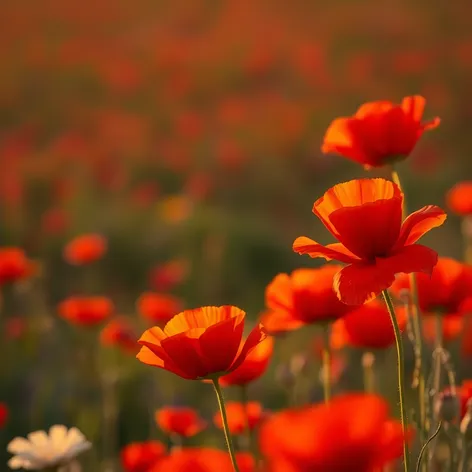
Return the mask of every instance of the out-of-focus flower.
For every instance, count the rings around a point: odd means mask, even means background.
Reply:
[[[261,321],[269,333],[291,330],[307,324],[333,321],[343,316],[353,308],[339,301],[333,287],[333,278],[343,267],[336,265],[326,265],[317,269],[300,269],[293,271],[291,275],[283,274],[277,275],[271,283],[267,286],[265,295],[266,305],[270,311],[263,316]]]
[[[73,239],[64,247],[64,257],[67,262],[74,265],[85,265],[96,261],[102,258],[107,249],[107,242],[105,238],[98,234],[84,234]]]
[[[246,313],[235,306],[222,306],[220,307],[204,307],[185,311],[173,317],[165,326],[163,330],[158,327],[147,329],[138,342],[143,346],[137,356],[140,361],[149,365],[170,371],[183,378],[195,380],[224,375],[234,370],[240,366],[252,349],[256,347],[266,336],[262,325],[255,326],[244,343],[242,338]]]
[[[25,332],[27,328],[26,322],[24,318],[20,316],[14,316],[6,319],[4,327],[7,338],[12,340],[21,338]]]
[[[267,416],[259,402],[251,402],[253,401],[247,403],[245,409],[243,404],[239,402],[226,402],[226,409],[229,431],[230,429],[231,434],[237,435],[244,434],[246,430],[246,423],[249,430],[252,430],[259,426],[260,424]],[[222,413],[218,412],[214,414],[214,423],[219,429],[223,429],[221,414]]]
[[[44,431],[36,431],[28,434],[27,439],[20,437],[15,438],[7,445],[7,451],[14,455],[8,462],[8,466],[12,469],[41,470],[50,467],[55,467],[68,464],[76,457],[83,452],[91,448],[91,443],[87,441],[83,434],[75,427],[69,429],[63,425],[54,425],[49,430],[49,434]]]
[[[404,438],[401,424],[388,418],[388,405],[382,398],[374,395],[348,394],[333,399],[330,404],[317,405],[278,412],[264,423],[260,432],[260,446],[271,471],[320,472],[371,472],[387,464],[401,456]],[[285,464],[287,468],[282,468],[280,464]]]
[[[105,346],[115,346],[121,349],[126,353],[135,354],[139,351],[139,346],[137,343],[137,337],[129,321],[125,317],[120,317],[111,320],[101,331],[100,338],[101,343]]]
[[[467,216],[472,214],[472,181],[464,181],[456,184],[447,194],[446,198],[447,204],[452,211],[457,214],[461,216]]]
[[[334,275],[334,288],[341,301],[353,305],[359,305],[371,300],[391,286],[397,273],[425,272],[430,274],[437,261],[437,253],[424,245],[415,244],[423,235],[433,228],[441,225],[446,220],[446,214],[438,207],[430,205],[411,214],[402,222],[403,194],[395,183],[382,179],[361,179],[339,184],[330,189],[314,203],[313,212],[339,242],[324,246],[306,237],[298,237],[293,244],[293,250],[300,254],[306,254],[314,258],[321,257],[327,260],[335,260],[349,264]]]
[[[165,407],[156,411],[155,416],[156,422],[160,429],[169,435],[176,434],[185,437],[189,437],[193,436],[206,428],[207,424],[198,414],[198,413],[195,409],[188,407]]]
[[[148,472],[158,463],[166,456],[166,450],[163,444],[158,441],[152,440],[150,441],[130,443],[123,448],[120,453],[122,466],[125,472]]]
[[[361,164],[367,167],[378,167],[404,159],[409,156],[424,131],[432,129],[439,125],[440,119],[436,118],[429,122],[423,124],[421,121],[426,102],[424,98],[420,96],[405,97],[400,105],[387,101],[370,102],[361,106],[353,117],[344,117],[334,120],[330,125],[324,137],[322,149],[323,153],[336,153]]]
[[[0,249],[0,284],[13,283],[27,278],[34,274],[37,269],[37,265],[28,258],[22,249],[14,247],[4,247]]]
[[[426,274],[417,274],[418,299],[420,308],[424,314],[434,314],[439,313],[446,316],[453,316],[464,313],[471,297],[472,283],[472,277],[471,268],[463,263],[450,258],[439,257],[436,266],[434,267],[430,276]],[[409,289],[410,285],[410,281],[408,276],[401,274],[392,286],[392,292],[399,294],[405,289]]]
[[[467,403],[472,397],[472,380],[464,380],[461,385],[456,386],[456,394],[459,400],[460,406],[460,417],[463,418],[467,411]],[[448,393],[451,389],[447,388],[444,393]]]
[[[114,310],[114,306],[112,302],[109,298],[102,296],[87,297],[85,296],[73,296],[61,302],[58,307],[58,311],[60,316],[73,324],[87,326],[91,326],[99,324],[111,316]]]
[[[146,292],[141,295],[137,301],[137,308],[142,317],[153,323],[160,324],[166,323],[174,316],[182,310],[182,302],[176,297],[172,295],[149,292]]]
[[[349,313],[342,318],[336,321],[333,325],[331,335],[331,342],[334,348],[341,348],[347,345],[354,347],[366,349],[387,349],[395,343],[395,336],[389,313],[384,304],[374,299],[373,301],[366,304]],[[407,320],[405,310],[396,308],[396,312],[397,322],[401,331],[405,328]]]
[[[41,225],[43,232],[49,235],[55,235],[63,233],[67,228],[69,224],[69,216],[65,210],[58,208],[51,208],[41,215]]]
[[[9,412],[7,407],[5,403],[1,402],[0,403],[0,429],[4,427],[8,419]]]
[[[462,316],[457,316],[451,315],[442,318],[441,326],[442,330],[442,340],[446,343],[451,342],[458,338],[463,331],[464,327],[464,320]],[[435,317],[424,317],[422,321],[423,335],[426,341],[432,344],[436,341],[436,331],[437,325]]]
[[[236,385],[245,385],[257,379],[263,375],[268,366],[273,353],[274,342],[273,338],[269,336],[254,348],[239,367],[230,373],[221,377],[220,382],[221,386]]]
[[[149,274],[150,285],[157,291],[168,291],[172,289],[183,282],[189,273],[189,266],[188,261],[181,259],[174,259],[152,268]]]
[[[163,221],[167,223],[180,223],[186,220],[190,215],[192,211],[192,203],[189,198],[185,195],[170,195],[172,196],[163,197],[160,203],[160,215]]]

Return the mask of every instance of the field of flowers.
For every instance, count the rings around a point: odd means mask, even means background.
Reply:
[[[337,0],[326,2],[263,0],[0,0],[0,28],[0,472],[12,469],[76,472],[466,472],[472,469],[472,326],[467,315],[472,312],[472,122],[472,7],[467,1]]]

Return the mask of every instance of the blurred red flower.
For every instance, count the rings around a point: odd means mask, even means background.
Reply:
[[[185,448],[171,452],[166,458],[161,461],[153,468],[149,472],[234,472],[228,453],[225,451],[206,447],[198,448],[194,448]],[[255,472],[255,465],[253,457],[247,453],[236,453],[236,459],[241,472]]]
[[[245,312],[234,306],[222,306],[220,307],[204,307],[185,311],[173,317],[165,326],[163,330],[158,327],[148,329],[142,336],[139,341],[142,347],[137,357],[142,363],[170,371],[183,378],[197,380],[227,374],[240,366],[251,350],[257,346],[266,337],[261,324],[256,326],[251,332],[245,342],[242,341],[245,317]]]
[[[119,348],[124,352],[130,354],[136,354],[139,350],[139,346],[137,343],[137,337],[129,321],[124,316],[110,320],[107,324],[101,331],[100,338],[102,345],[107,346],[115,346]]]
[[[434,314],[439,313],[446,316],[456,315],[464,313],[471,297],[472,285],[472,275],[470,267],[458,261],[451,258],[439,257],[436,265],[433,269],[431,275],[423,274],[417,274],[418,299],[420,308],[424,314]],[[392,291],[399,296],[404,289],[409,289],[410,285],[409,277],[405,275],[400,275],[392,286]]]
[[[28,258],[22,249],[14,247],[4,247],[0,249],[0,285],[11,283],[28,278],[33,275],[37,268],[37,265]]]
[[[270,471],[319,472],[371,472],[387,464],[402,455],[403,441],[404,437],[401,425],[397,422],[389,419],[387,401],[375,395],[348,394],[333,399],[330,404],[317,405],[278,412],[265,422],[260,431],[260,448],[268,462]],[[286,469],[280,466],[285,463]]]
[[[447,194],[446,198],[447,204],[452,211],[457,214],[461,216],[466,216],[472,214],[472,181],[464,181],[456,184]]]
[[[193,436],[206,428],[207,424],[198,414],[198,413],[195,409],[188,407],[165,407],[156,411],[155,416],[156,423],[162,431],[169,435],[176,434],[185,437],[189,437]]]
[[[238,385],[245,385],[259,378],[265,373],[273,354],[274,341],[272,337],[268,336],[249,353],[241,365],[230,373],[221,377],[220,382],[221,386]]]
[[[188,274],[189,271],[188,262],[182,259],[174,259],[159,265],[151,269],[149,276],[151,286],[158,291],[168,291],[172,289],[183,282]]]
[[[343,268],[338,265],[327,265],[316,269],[300,269],[293,271],[291,275],[283,274],[278,274],[267,287],[265,295],[266,305],[270,310],[262,317],[261,322],[269,333],[285,331],[295,329],[306,324],[319,323],[324,323],[328,321],[333,321],[343,316],[353,308],[340,302],[333,288],[333,278]]]
[[[467,404],[468,400],[472,398],[472,380],[463,380],[461,385],[456,386],[456,394],[459,400],[460,406],[460,418],[464,417],[467,411]],[[445,389],[445,392],[449,392],[450,388],[449,387]]]
[[[26,322],[24,318],[20,316],[13,316],[5,319],[5,332],[8,338],[13,340],[18,339],[24,334],[27,328]]]
[[[333,347],[338,348],[348,345],[359,348],[368,349],[387,349],[395,343],[395,337],[389,313],[384,304],[377,300],[373,300],[351,312],[335,322],[332,327],[331,340]],[[396,308],[396,313],[397,321],[401,332],[405,329],[407,319],[405,310]]]
[[[244,434],[246,430],[246,423],[251,431],[252,430],[259,426],[261,422],[265,419],[267,415],[264,411],[261,404],[258,402],[248,402],[245,409],[242,403],[236,402],[226,402],[226,409],[229,431],[230,429],[231,434],[236,435]],[[221,413],[218,411],[213,418],[215,424],[219,429],[223,429]]]
[[[463,316],[458,316],[450,315],[442,318],[441,324],[442,326],[442,340],[446,343],[451,342],[458,338],[464,329]],[[422,321],[423,335],[426,341],[432,344],[436,341],[436,321],[435,317],[424,317]]]
[[[0,429],[4,427],[8,419],[9,412],[7,407],[5,403],[1,402],[0,403]]]
[[[165,447],[160,441],[151,441],[130,443],[121,450],[121,463],[125,472],[150,472],[153,466],[166,456],[166,452]]]
[[[397,273],[425,272],[430,274],[437,261],[437,254],[429,248],[415,243],[426,233],[433,228],[441,225],[446,220],[446,214],[438,207],[429,205],[411,214],[402,222],[403,194],[395,183],[382,179],[361,179],[335,185],[314,203],[313,212],[339,242],[324,246],[306,237],[298,237],[293,244],[293,250],[300,254],[307,254],[314,258],[321,257],[327,260],[336,260],[349,264],[334,276],[334,288],[341,301],[348,304],[359,305],[371,300],[383,291],[391,286]]]
[[[439,125],[439,117],[423,124],[421,121],[426,102],[424,98],[420,96],[405,97],[400,105],[387,101],[370,102],[361,106],[353,117],[344,117],[334,120],[330,125],[324,137],[322,149],[323,153],[336,153],[361,164],[367,167],[379,167],[405,158],[409,156],[424,131],[432,129]]]
[[[73,265],[85,265],[96,261],[102,258],[107,249],[107,241],[103,236],[96,234],[84,234],[73,239],[64,247],[64,259],[69,263]]]
[[[166,323],[174,316],[182,310],[182,302],[175,296],[167,294],[161,294],[150,292],[144,292],[139,298],[137,302],[137,308],[142,317],[153,323],[160,324]]]
[[[69,224],[69,215],[63,210],[59,208],[52,208],[43,213],[41,220],[41,225],[42,229],[46,234],[50,235],[63,233],[67,228]]]
[[[73,296],[61,302],[58,307],[59,315],[66,320],[73,324],[87,326],[93,326],[99,324],[111,316],[114,310],[113,302],[109,298],[102,296],[95,296],[91,297],[81,296]]]

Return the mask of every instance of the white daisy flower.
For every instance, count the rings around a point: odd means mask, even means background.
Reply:
[[[40,470],[49,467],[54,467],[67,464],[73,459],[81,453],[91,448],[91,444],[78,429],[74,427],[70,429],[63,425],[54,425],[49,430],[49,435],[44,431],[36,431],[28,434],[27,439],[20,437],[15,438],[7,445],[7,451],[15,455],[8,461],[8,466],[12,469]]]

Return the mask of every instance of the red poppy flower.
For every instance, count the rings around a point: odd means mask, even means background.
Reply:
[[[456,184],[447,194],[446,198],[447,204],[452,211],[457,214],[461,216],[467,216],[472,214],[472,181],[464,181]]]
[[[192,408],[182,407],[165,407],[155,412],[155,420],[160,429],[169,435],[172,434],[176,434],[185,437],[189,437],[193,436],[206,428],[207,424],[198,414],[199,413]]]
[[[168,294],[161,294],[150,292],[144,292],[139,298],[137,302],[137,308],[142,317],[153,323],[159,324],[163,324],[169,321],[174,316],[182,310],[182,303],[178,298]]]
[[[100,334],[100,341],[105,346],[115,346],[121,349],[126,353],[132,353],[136,354],[139,349],[139,345],[137,343],[137,337],[131,325],[127,319],[123,317],[112,319],[103,329]]]
[[[158,291],[168,291],[172,289],[176,286],[182,283],[187,275],[189,270],[187,261],[180,259],[176,259],[164,263],[151,269],[149,277],[151,286]]]
[[[359,348],[368,349],[387,349],[395,343],[395,337],[389,313],[384,304],[379,301],[375,300],[356,309],[334,323],[332,328],[331,341],[338,348],[344,345],[348,345]],[[397,309],[396,314],[397,320],[400,330],[403,331],[406,325],[406,314],[404,309]]]
[[[173,317],[165,326],[163,330],[158,327],[151,328],[146,331],[138,342],[143,346],[137,357],[143,363],[170,371],[183,378],[193,380],[225,375],[240,366],[251,350],[257,346],[266,336],[261,324],[255,327],[246,340],[242,343],[242,337],[244,326],[245,312],[234,306],[222,306],[220,307],[204,307],[185,311]]]
[[[154,467],[149,472],[234,472],[228,453],[224,451],[212,448],[185,448],[174,451]],[[255,472],[255,463],[253,457],[247,453],[236,453],[236,459],[240,472]]]
[[[451,342],[458,338],[463,330],[463,317],[451,315],[442,318],[442,338],[445,343]],[[436,338],[436,321],[435,317],[424,317],[422,321],[423,335],[426,341],[434,345]]]
[[[267,288],[265,296],[266,300],[266,305],[271,311],[265,314],[262,321],[268,332],[279,331],[285,326],[285,330],[291,330],[307,324],[320,322],[321,323],[332,321],[338,319],[353,309],[340,301],[333,289],[333,278],[343,267],[336,265],[326,265],[317,269],[300,269],[293,271],[291,275],[283,274],[277,275]]]
[[[5,425],[7,421],[8,417],[8,409],[5,403],[0,402],[0,428],[3,428]]]
[[[112,302],[109,298],[101,296],[89,297],[75,296],[77,297],[70,297],[59,304],[58,311],[60,316],[73,324],[88,326],[96,325],[102,322],[111,316],[114,310],[114,306]]]
[[[154,465],[162,459],[163,459],[166,453],[164,445],[158,441],[148,441],[144,442],[127,444],[121,451],[121,461],[123,469],[127,472],[149,472]]]
[[[28,278],[30,276],[34,273],[36,266],[32,261],[28,259],[25,253],[22,249],[14,247],[4,247],[0,249],[0,284],[11,283]]]
[[[349,264],[334,276],[334,288],[340,300],[348,304],[359,305],[369,301],[391,286],[397,273],[425,272],[430,274],[437,261],[437,253],[423,245],[415,244],[429,230],[442,224],[446,218],[444,211],[435,206],[427,206],[411,214],[402,222],[403,195],[397,185],[390,181],[382,179],[360,179],[336,185],[315,202],[313,209],[314,214],[319,217],[326,227],[339,242],[324,246],[306,237],[298,237],[293,244],[293,251],[313,257],[322,257],[328,260],[336,260]]]
[[[400,105],[387,101],[378,101],[366,103],[360,107],[354,116],[335,119],[330,125],[324,137],[322,148],[323,153],[337,153],[366,167],[379,167],[408,157],[424,132],[438,126],[440,122],[439,117],[423,124],[421,121],[426,102],[424,98],[420,96],[405,97]]]
[[[259,402],[247,402],[247,407],[245,412],[243,404],[239,402],[226,402],[226,409],[229,431],[230,429],[231,434],[236,435],[244,434],[246,430],[246,421],[250,430],[255,429],[261,422],[267,416]],[[221,413],[218,411],[214,416],[214,423],[219,429],[223,428]]]
[[[450,316],[463,313],[469,298],[472,287],[471,273],[469,266],[450,258],[440,257],[430,276],[425,274],[417,274],[418,298],[420,308],[424,314],[432,314],[439,313]],[[400,295],[402,290],[410,288],[408,276],[399,276],[393,285],[392,289],[394,293]]]
[[[246,385],[262,376],[266,370],[268,366],[273,353],[274,341],[272,337],[267,337],[251,351],[241,365],[236,369],[230,373],[221,377],[220,382],[220,386],[239,385]]]
[[[401,425],[393,427],[392,422],[388,417],[388,406],[386,400],[374,395],[348,394],[333,399],[330,404],[316,405],[293,410],[286,410],[275,414],[265,422],[260,431],[260,446],[263,454],[273,470],[278,470],[274,465],[281,463],[286,463],[289,471],[298,472],[372,472],[401,456],[404,438]]]
[[[107,241],[103,236],[96,234],[85,234],[75,238],[66,245],[64,249],[64,257],[67,262],[73,265],[85,265],[96,261],[102,258],[107,249]]]

